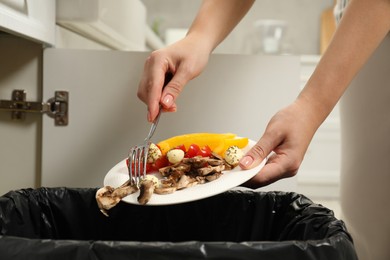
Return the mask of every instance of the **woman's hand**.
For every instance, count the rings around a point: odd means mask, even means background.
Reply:
[[[296,101],[287,107],[276,113],[269,122],[263,135],[257,143],[240,161],[240,167],[244,169],[249,169],[258,165],[269,155],[270,155],[266,164],[257,175],[247,182],[244,186],[256,188],[268,185],[280,179],[295,176],[304,157],[304,155],[317,128],[312,117],[313,113],[309,112],[303,105]]]
[[[230,32],[248,11],[255,0],[203,0],[197,15],[189,29],[187,36],[182,40],[160,50],[153,52],[146,61],[143,74],[139,86],[137,96],[148,106],[148,121],[153,121],[158,113],[160,103],[165,111],[176,111],[176,99],[188,81],[199,75],[207,64],[210,54],[214,49]],[[166,73],[173,74],[172,80],[163,88]]]
[[[201,41],[187,37],[165,48],[152,52],[145,62],[144,69],[139,86],[137,94],[140,99],[147,105],[148,113],[147,118],[150,122],[154,120],[158,113],[160,103],[164,111],[172,112],[176,110],[176,100],[187,82],[200,74],[206,65],[208,61],[210,53],[209,49],[200,45]],[[172,78],[163,89],[165,78],[168,73],[172,74]]]

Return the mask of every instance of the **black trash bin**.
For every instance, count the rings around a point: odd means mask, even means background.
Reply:
[[[343,222],[335,218],[332,211],[296,193],[272,192],[260,192],[248,190],[233,190],[210,198],[183,204],[164,206],[144,206],[122,203],[110,210],[108,218],[101,214],[96,204],[95,195],[97,188],[41,188],[12,191],[0,197],[0,259],[57,259],[150,259],[154,260],[165,259],[219,259],[223,260],[236,259],[333,259],[357,259],[352,240]]]

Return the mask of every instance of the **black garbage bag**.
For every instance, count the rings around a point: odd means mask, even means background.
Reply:
[[[333,259],[357,259],[352,240],[343,222],[335,218],[332,211],[320,205],[315,204],[304,196],[294,193],[232,190],[210,198],[182,204],[165,206],[144,206],[127,204],[122,202],[109,211],[110,217],[106,217],[99,211],[95,199],[96,188],[40,188],[12,191],[0,197],[0,259],[57,259],[150,259],[155,260],[164,259],[219,259],[223,260],[236,259]]]

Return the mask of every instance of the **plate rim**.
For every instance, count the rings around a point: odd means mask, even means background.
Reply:
[[[200,184],[186,189],[176,191],[173,193],[164,195],[154,194],[150,200],[145,206],[158,206],[180,204],[203,199],[217,195],[227,191],[244,183],[253,177],[263,168],[266,163],[267,157],[257,166],[251,169],[243,170],[239,167],[228,171],[223,171],[224,174],[216,180],[204,184]],[[115,188],[119,186],[128,180],[128,176],[126,162],[126,158],[125,158],[112,167],[106,174],[103,182],[105,186],[111,186]],[[140,192],[138,191],[123,198],[122,199],[123,202],[136,205],[140,205],[136,198]],[[243,148],[244,154],[252,148],[257,143],[249,138],[248,141],[248,145]],[[220,184],[221,188],[212,190],[213,186],[218,186],[221,181],[226,180],[226,175],[229,181],[230,180],[229,184]],[[116,183],[110,180],[116,177],[118,179],[122,179],[122,183],[119,181]],[[124,166],[127,172],[125,173],[118,172],[118,168],[123,170]],[[236,178],[230,176],[230,174],[239,174]],[[209,190],[205,189],[210,188]],[[206,192],[202,191],[206,190]]]

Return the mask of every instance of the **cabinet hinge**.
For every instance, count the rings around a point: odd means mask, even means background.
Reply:
[[[26,113],[39,113],[46,114],[50,117],[54,118],[55,124],[57,126],[64,126],[68,125],[69,94],[68,91],[55,91],[55,95],[46,102],[26,101],[26,96],[27,94],[25,90],[13,90],[11,100],[0,100],[0,111],[7,111],[11,112],[12,119],[19,120],[23,120]]]

